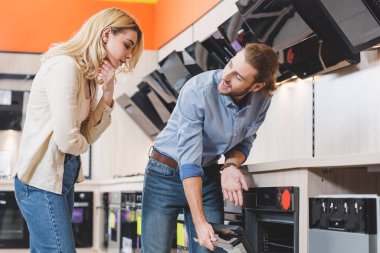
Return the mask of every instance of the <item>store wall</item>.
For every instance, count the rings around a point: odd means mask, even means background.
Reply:
[[[94,179],[109,179],[118,176],[122,176],[139,173],[143,172],[147,161],[149,149],[153,142],[119,105],[115,102],[112,114],[112,122],[110,126],[93,146],[92,159],[92,170]],[[145,50],[137,66],[133,73],[126,76],[117,76],[119,80],[115,87],[114,97],[116,98],[124,93],[131,97],[138,89],[137,86],[142,80],[142,78],[158,68],[157,51],[149,51]]]
[[[361,52],[362,59],[360,64],[342,69],[331,74],[318,77],[316,81],[315,91],[316,101],[315,105],[316,135],[316,157],[344,155],[374,153],[380,153],[380,81],[379,77],[380,69],[380,50],[377,51],[373,51]]]

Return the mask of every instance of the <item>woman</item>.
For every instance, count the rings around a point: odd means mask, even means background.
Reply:
[[[135,20],[124,11],[115,8],[111,8],[99,12],[88,20],[82,27],[79,32],[66,42],[54,46],[44,55],[41,67],[33,82],[21,141],[18,161],[15,170],[15,195],[21,211],[27,223],[30,234],[30,252],[75,252],[75,247],[71,224],[71,218],[73,207],[74,183],[83,181],[79,155],[85,153],[88,149],[89,144],[94,143],[110,124],[113,104],[113,96],[116,70],[131,71],[135,66],[143,50],[143,40],[141,31]],[[96,102],[97,84],[102,84],[103,95],[100,100]]]

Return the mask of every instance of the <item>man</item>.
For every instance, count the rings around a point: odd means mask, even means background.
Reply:
[[[275,88],[275,74],[278,68],[277,54],[269,47],[263,44],[249,44],[232,59],[223,70],[209,71],[198,75],[189,80],[181,90],[177,104],[165,128],[156,139],[147,166],[143,193],[142,214],[142,244],[144,253],[170,253],[172,237],[176,229],[176,222],[179,211],[184,211],[186,228],[188,236],[189,252],[196,253],[214,251],[216,238],[210,223],[223,223],[223,196],[237,205],[243,205],[242,189],[248,190],[244,177],[238,168],[247,158],[258,129],[264,120],[270,104],[270,98]],[[221,155],[226,157],[223,167],[215,166]],[[199,243],[193,239],[198,238]]]

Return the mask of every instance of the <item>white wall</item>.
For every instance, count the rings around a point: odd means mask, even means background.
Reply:
[[[118,176],[130,174],[143,173],[147,162],[149,149],[153,142],[116,102],[112,114],[112,122],[110,126],[93,146],[92,161],[92,174],[94,179],[109,179]],[[145,49],[140,60],[133,73],[125,76],[121,75],[117,76],[118,82],[115,87],[115,92],[114,99],[125,93],[131,97],[138,89],[136,85],[141,82],[143,77],[147,75],[159,67],[158,64],[157,51],[146,51]]]
[[[316,80],[315,91],[316,101],[315,105],[316,133],[316,156],[330,156],[351,154],[380,153],[380,58],[377,56],[379,51],[361,52],[361,63],[355,66],[351,66],[320,77]]]
[[[253,145],[250,155],[245,164],[303,158],[310,158],[312,155],[312,85],[311,78],[303,80],[297,79],[296,81],[283,84],[274,94],[272,101],[265,120],[257,133],[257,137]]]

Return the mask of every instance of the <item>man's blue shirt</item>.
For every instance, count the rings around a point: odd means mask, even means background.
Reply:
[[[237,149],[244,153],[245,157],[248,157],[252,144],[256,137],[256,132],[264,120],[270,104],[270,98],[251,92],[247,97],[244,104],[238,107],[229,96],[221,95],[217,89],[218,85],[221,81],[223,70],[211,70],[198,75],[190,79],[183,87],[179,95],[178,101],[166,126],[157,137],[154,144],[154,148],[161,153],[170,157],[178,162],[180,171],[180,176],[182,180],[189,177],[202,176],[204,167],[217,163],[220,156],[233,149]]]

